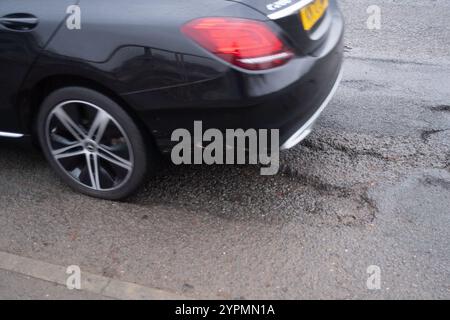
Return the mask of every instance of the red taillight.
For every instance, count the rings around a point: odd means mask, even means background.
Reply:
[[[261,70],[268,69],[282,65],[292,58],[293,54],[267,25],[262,22],[251,20],[232,18],[202,18],[190,22],[182,27],[182,31],[188,36],[209,51],[215,54],[231,64],[250,70]]]

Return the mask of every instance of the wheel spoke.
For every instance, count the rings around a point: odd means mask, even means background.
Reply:
[[[51,139],[52,141],[62,145],[69,146],[75,143],[79,143],[76,141],[70,140],[58,134],[54,133],[51,134]]]
[[[66,158],[71,156],[78,155],[84,153],[84,151],[83,150],[73,151],[71,150],[82,147],[82,144],[80,143],[76,143],[65,147],[55,150],[52,151],[53,157],[54,155],[57,159]]]
[[[97,142],[98,143],[100,142],[107,127],[110,120],[110,118],[108,114],[102,110],[98,110],[95,118],[90,129],[88,134],[88,138],[93,140]]]
[[[98,158],[96,154],[86,154],[86,159],[88,172],[91,183],[91,185],[94,189],[99,190],[101,189],[100,184],[99,169],[98,162]]]
[[[84,130],[77,125],[64,110],[61,106],[60,108],[58,108],[54,111],[54,115],[58,118],[61,123],[78,141],[82,141],[86,136]]]
[[[98,156],[107,161],[125,169],[129,171],[133,170],[132,169],[132,163],[129,161],[109,151],[103,147],[99,146],[98,149]]]
[[[94,170],[94,176],[96,188],[99,190],[101,189],[100,180],[100,174],[99,165],[98,156],[95,154],[93,154]]]
[[[86,152],[82,151],[75,151],[77,152],[66,153],[58,155],[55,156],[56,159],[59,160],[72,157],[83,155]]]
[[[55,159],[60,160],[66,158],[78,156],[83,155],[85,153],[82,149],[81,151],[72,152],[70,153],[66,153],[58,155],[55,156]]]

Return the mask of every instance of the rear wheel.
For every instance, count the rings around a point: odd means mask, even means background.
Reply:
[[[40,144],[47,159],[64,181],[77,191],[91,196],[111,200],[120,200],[132,194],[141,184],[144,180],[149,166],[152,166],[146,145],[142,134],[133,120],[115,101],[100,93],[87,88],[75,87],[69,87],[55,91],[45,99],[40,109],[37,126]]]

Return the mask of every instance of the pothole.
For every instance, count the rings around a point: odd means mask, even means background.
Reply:
[[[437,105],[439,106],[435,106],[430,108],[432,111],[439,112],[450,112],[450,105]]]
[[[297,183],[302,184],[304,188],[309,189],[307,193],[313,195],[311,198],[315,200],[311,203],[305,203],[305,207],[310,209],[307,215],[303,217],[303,220],[313,224],[344,226],[360,226],[374,221],[377,211],[376,203],[368,196],[368,188],[363,185],[355,185],[352,187],[348,187],[332,184],[313,176],[305,174],[298,170],[293,170],[287,164],[281,167],[283,174],[293,178]]]
[[[377,136],[362,134],[352,134],[348,133],[331,131],[326,129],[314,134],[301,145],[306,148],[321,155],[336,152],[340,153],[352,160],[356,161],[360,158],[369,158],[374,163],[382,163],[386,166],[391,166],[426,167],[440,168],[446,164],[446,150],[444,144],[427,144],[434,135],[450,130],[448,129],[437,129],[425,130],[420,133],[419,137],[411,136],[400,136],[396,137],[388,136]]]
[[[361,186],[350,188],[333,185],[313,176],[287,172],[284,165],[277,176],[267,177],[259,176],[259,167],[241,166],[221,166],[215,167],[202,166],[198,167],[171,167],[169,172],[162,175],[155,181],[150,182],[146,191],[141,193],[133,202],[143,205],[162,204],[182,208],[191,214],[203,219],[213,216],[228,220],[258,221],[273,224],[280,224],[290,221],[319,226],[360,226],[372,222],[376,213],[376,209],[369,199],[366,190]]]
[[[434,135],[445,131],[446,130],[441,130],[434,129],[430,130],[426,130],[422,131],[421,136],[421,138],[424,143],[428,143],[432,135]]]
[[[422,183],[425,185],[437,186],[450,191],[450,181],[444,179],[431,176],[426,176],[423,180],[422,178]]]

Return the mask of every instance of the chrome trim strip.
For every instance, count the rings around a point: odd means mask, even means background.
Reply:
[[[329,94],[320,107],[308,121],[295,133],[281,146],[281,150],[286,150],[292,148],[305,139],[312,131],[312,127],[324,110],[328,105],[335,94],[337,90],[342,79],[343,73],[342,67],[334,85]]]
[[[315,0],[302,0],[288,7],[268,15],[268,18],[272,20],[276,20],[290,15],[304,7],[312,3]]]
[[[254,58],[241,59],[240,62],[247,64],[261,64],[271,62],[275,60],[284,59],[288,58],[292,56],[292,53],[284,52],[278,54],[267,56],[262,57]]]
[[[24,136],[24,134],[15,133],[3,132],[0,131],[0,137],[13,138],[20,138]]]

